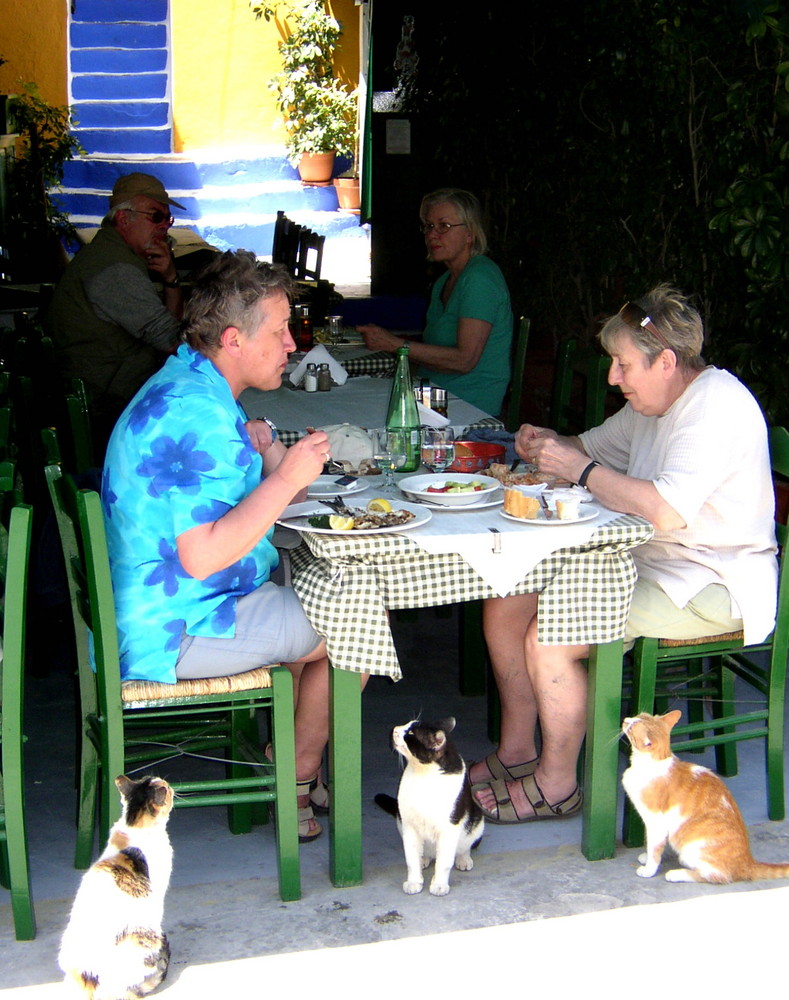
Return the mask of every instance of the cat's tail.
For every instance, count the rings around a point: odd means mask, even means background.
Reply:
[[[374,802],[386,812],[396,818],[399,818],[399,812],[397,800],[392,796],[382,793],[375,794]]]
[[[768,863],[760,862],[753,860],[749,867],[749,872],[746,878],[750,880],[789,878],[789,864]]]

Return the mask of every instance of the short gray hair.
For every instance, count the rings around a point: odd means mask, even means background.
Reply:
[[[184,313],[183,336],[192,348],[209,357],[218,352],[222,333],[227,327],[235,327],[245,334],[253,332],[265,317],[265,300],[281,293],[291,300],[293,293],[293,281],[288,271],[281,265],[257,261],[253,253],[246,250],[221,253],[198,274]]]
[[[465,190],[453,188],[443,188],[428,194],[423,197],[420,208],[420,219],[424,224],[428,210],[438,205],[447,203],[453,206],[457,211],[461,221],[468,229],[472,237],[471,255],[474,256],[486,253],[487,247],[487,240],[482,221],[482,211],[479,201],[475,195]]]
[[[107,226],[116,227],[117,223],[116,218],[118,213],[122,211],[135,211],[131,199],[112,206],[102,220],[102,226]]]
[[[701,354],[704,338],[703,322],[697,310],[691,305],[687,296],[667,284],[660,284],[641,298],[631,301],[648,315],[664,339],[664,344],[646,327],[632,326],[624,321],[620,314],[610,317],[603,326],[599,334],[600,343],[608,354],[616,354],[616,343],[623,333],[627,334],[639,351],[646,355],[650,366],[667,346],[675,354],[679,368],[688,372],[701,370],[707,365]]]

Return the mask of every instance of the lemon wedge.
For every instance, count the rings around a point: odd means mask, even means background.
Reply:
[[[334,530],[352,530],[354,526],[354,517],[336,514],[334,515],[330,515],[329,520],[330,528]]]
[[[392,507],[388,500],[384,498],[374,498],[367,504],[366,511],[372,513],[392,513]]]

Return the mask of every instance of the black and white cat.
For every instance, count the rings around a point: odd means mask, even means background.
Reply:
[[[435,858],[435,869],[430,885],[430,894],[442,896],[450,892],[449,877],[452,866],[464,872],[474,868],[470,852],[482,838],[485,818],[472,795],[466,776],[466,764],[448,736],[456,726],[452,717],[435,725],[415,720],[393,729],[392,744],[406,761],[396,801],[389,796],[377,794],[376,803],[397,816],[407,867],[407,879],[402,886],[407,894],[420,893],[424,883],[422,871]]]
[[[58,961],[73,996],[89,997],[93,1000],[124,1000],[143,996],[156,988],[165,978],[170,956],[169,944],[162,928],[164,900],[172,869],[172,850],[166,828],[173,803],[173,792],[167,782],[157,777],[146,777],[136,781],[122,775],[115,780],[122,800],[122,817],[113,825],[105,851],[83,877],[72,908],[70,919],[62,940]]]

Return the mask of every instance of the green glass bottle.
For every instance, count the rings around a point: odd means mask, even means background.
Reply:
[[[398,471],[411,472],[418,470],[421,461],[420,442],[420,423],[409,368],[409,347],[405,343],[397,352],[397,363],[387,412],[386,425],[387,430],[401,430],[405,432],[406,442],[406,461]]]

